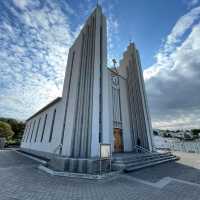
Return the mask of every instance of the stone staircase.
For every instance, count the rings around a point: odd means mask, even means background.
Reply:
[[[178,159],[179,158],[169,152],[165,153],[159,153],[155,152],[153,153],[136,153],[118,154],[114,155],[112,161],[112,168],[115,170],[122,170],[126,172],[137,170],[148,167],[160,164],[165,162],[174,161]]]

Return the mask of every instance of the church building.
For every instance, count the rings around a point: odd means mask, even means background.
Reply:
[[[118,67],[111,67],[107,65],[107,30],[106,19],[99,4],[88,19],[69,51],[62,96],[56,99],[26,120],[26,125],[21,145],[21,149],[30,153],[45,157],[50,159],[53,155],[57,155],[68,158],[76,158],[85,159],[99,157],[99,144],[111,144],[112,152],[134,152],[139,147],[151,152],[153,148],[152,139],[152,129],[145,88],[139,53],[134,43],[129,44],[120,61]]]

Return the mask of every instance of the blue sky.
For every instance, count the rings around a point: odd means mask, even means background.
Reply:
[[[107,19],[108,27],[108,65],[113,57],[119,60],[122,54],[130,40],[134,42],[140,51],[143,70],[152,119],[153,126],[159,128],[182,128],[199,127],[200,111],[200,107],[199,103],[200,97],[198,93],[200,86],[198,79],[200,63],[199,57],[200,53],[200,4],[199,0],[122,0],[99,0]],[[23,120],[27,118],[56,97],[61,95],[68,50],[79,32],[86,19],[93,9],[97,1],[88,0],[0,0],[0,72],[1,76],[0,83],[0,116],[17,118]]]

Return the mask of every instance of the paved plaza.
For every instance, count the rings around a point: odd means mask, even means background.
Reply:
[[[180,161],[172,162],[130,173],[122,174],[114,178],[98,181],[73,178],[52,176],[41,171],[37,167],[39,163],[30,159],[19,153],[11,150],[0,151],[0,200],[69,200],[67,199],[77,200],[81,199],[86,200],[102,200],[106,199],[123,200],[128,199],[157,200],[161,199],[162,200],[200,200],[200,178],[199,155],[187,154],[179,154],[182,158]]]
[[[129,173],[129,175],[137,178],[152,182],[156,182],[160,180],[165,177],[170,177],[178,179],[195,183],[200,184],[200,154],[188,153],[176,152],[172,153],[180,157],[181,159],[176,162],[170,162],[160,165],[155,166],[150,168],[145,168],[145,169]]]

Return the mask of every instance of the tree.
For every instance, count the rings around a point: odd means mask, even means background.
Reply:
[[[14,133],[13,138],[12,136],[12,140],[14,140],[20,142],[21,139],[24,131],[25,125],[26,124],[22,122],[15,119],[9,118],[0,118],[0,121],[6,122],[6,123],[10,124],[11,127]]]
[[[2,137],[6,138],[7,141],[12,138],[12,137],[14,134],[14,133],[11,127],[8,123],[1,121],[0,122],[0,137]]]
[[[194,137],[197,138],[199,137],[200,129],[193,129],[191,130]]]

